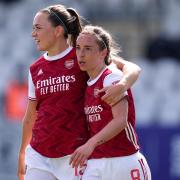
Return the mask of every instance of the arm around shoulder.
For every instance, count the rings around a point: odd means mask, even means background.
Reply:
[[[136,64],[132,62],[124,60],[125,59],[119,58],[115,58],[117,59],[113,60],[113,64],[114,62],[118,68],[118,69],[122,70],[123,74],[123,76],[120,82],[123,86],[124,85],[126,91],[128,89],[135,83],[139,76],[141,72],[141,68]]]
[[[115,104],[123,98],[125,91],[126,91],[130,88],[131,88],[134,83],[135,83],[139,76],[141,71],[141,68],[137,65],[131,62],[124,60],[120,58],[113,60],[113,64],[114,62],[118,68],[118,69],[122,70],[123,74],[120,81],[117,84],[109,86],[109,87],[104,88],[99,92],[105,92],[105,94],[102,98],[105,102],[112,106],[113,105]]]

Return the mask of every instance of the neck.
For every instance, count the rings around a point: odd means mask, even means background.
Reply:
[[[97,66],[91,71],[87,71],[88,75],[89,75],[90,79],[95,79],[103,70],[103,68],[104,70],[106,66],[107,65],[103,64],[99,66]]]
[[[48,50],[48,56],[54,56],[66,50],[69,46],[69,45],[65,39],[64,41],[62,40],[60,41],[59,41],[56,43],[55,43],[53,47]]]

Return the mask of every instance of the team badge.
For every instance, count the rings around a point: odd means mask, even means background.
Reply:
[[[95,98],[99,97],[99,89],[100,88],[96,87],[94,89],[94,96]]]
[[[74,60],[72,59],[68,60],[66,60],[64,64],[67,69],[71,69],[74,65]]]

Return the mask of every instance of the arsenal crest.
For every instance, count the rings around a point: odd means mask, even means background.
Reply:
[[[94,89],[94,96],[95,98],[99,97],[99,89],[100,88],[96,87]]]
[[[66,60],[64,64],[67,69],[71,69],[74,65],[74,60],[72,59],[68,60]]]

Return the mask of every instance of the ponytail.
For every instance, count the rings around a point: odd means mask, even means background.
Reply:
[[[39,11],[41,12],[45,12],[49,14],[48,18],[52,25],[56,27],[56,26],[61,25],[64,29],[64,36],[66,39],[69,38],[69,34],[70,36],[70,45],[74,46],[74,48],[76,44],[76,40],[79,34],[82,30],[81,22],[80,17],[76,11],[72,8],[66,8],[65,6],[58,4],[57,5],[49,6],[48,7],[41,10]]]
[[[71,35],[70,40],[70,44],[75,47],[76,45],[76,41],[79,34],[82,30],[82,24],[80,18],[80,17],[76,11],[72,8],[67,8],[67,11],[70,13],[71,17],[68,21],[68,34],[70,34]]]

